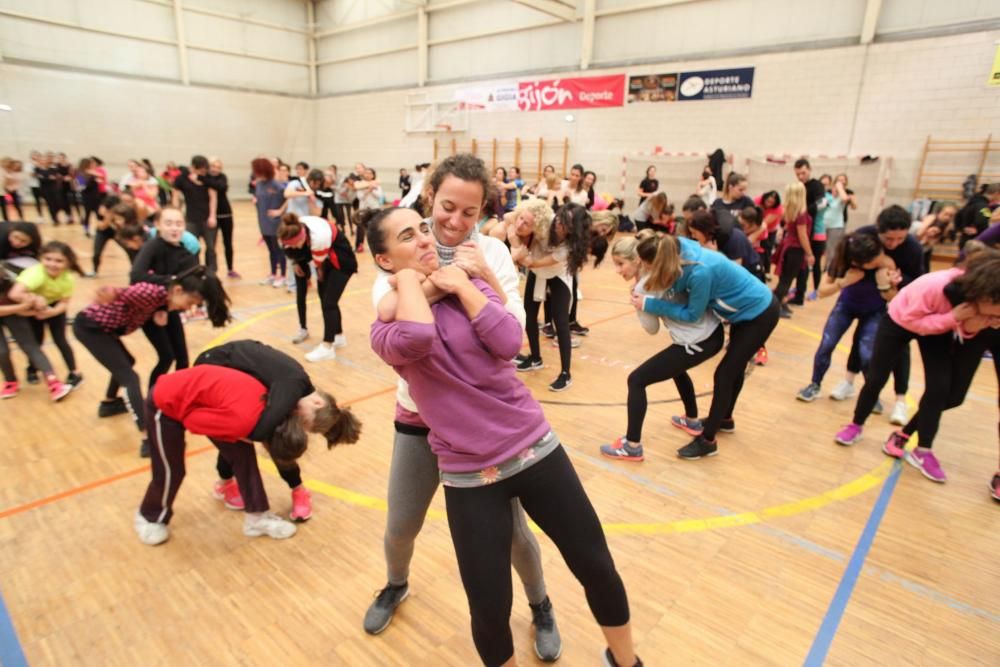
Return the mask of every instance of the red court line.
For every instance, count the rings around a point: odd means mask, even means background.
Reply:
[[[149,472],[151,468],[150,464],[133,469],[62,491],[52,495],[0,511],[0,519],[9,517],[71,497],[102,487],[127,478]],[[392,386],[345,401],[343,405],[351,405],[382,395],[395,391],[396,387]],[[188,450],[185,455],[188,459],[214,449],[212,445]]]

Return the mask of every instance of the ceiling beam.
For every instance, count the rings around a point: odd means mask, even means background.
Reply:
[[[519,4],[554,17],[569,22],[574,22],[577,20],[576,11],[565,5],[554,0],[513,0],[514,4]]]

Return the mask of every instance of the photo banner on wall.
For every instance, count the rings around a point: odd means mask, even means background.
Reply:
[[[754,73],[755,67],[689,72],[681,72],[677,99],[681,101],[731,99],[748,98],[752,96]]]
[[[518,83],[512,83],[493,85],[463,88],[455,91],[454,96],[455,100],[460,102],[460,108],[467,108],[474,111],[518,111]]]
[[[518,83],[518,108],[523,111],[557,110],[622,106],[624,102],[625,74],[618,75],[570,78],[535,81],[523,81]]]
[[[672,102],[676,100],[677,93],[678,73],[669,73],[667,74],[653,74],[633,76],[629,78],[628,103],[647,102]]]

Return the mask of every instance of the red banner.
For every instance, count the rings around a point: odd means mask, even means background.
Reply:
[[[518,97],[518,108],[523,111],[552,110],[622,106],[624,102],[625,74],[617,75],[519,82]]]

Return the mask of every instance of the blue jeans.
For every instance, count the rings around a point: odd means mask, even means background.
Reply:
[[[862,369],[867,369],[871,356],[877,327],[885,311],[879,310],[866,313],[855,312],[838,300],[830,314],[824,328],[820,345],[815,355],[812,379],[813,383],[820,385],[830,366],[833,351],[854,320],[858,321],[858,334],[856,338]]]

